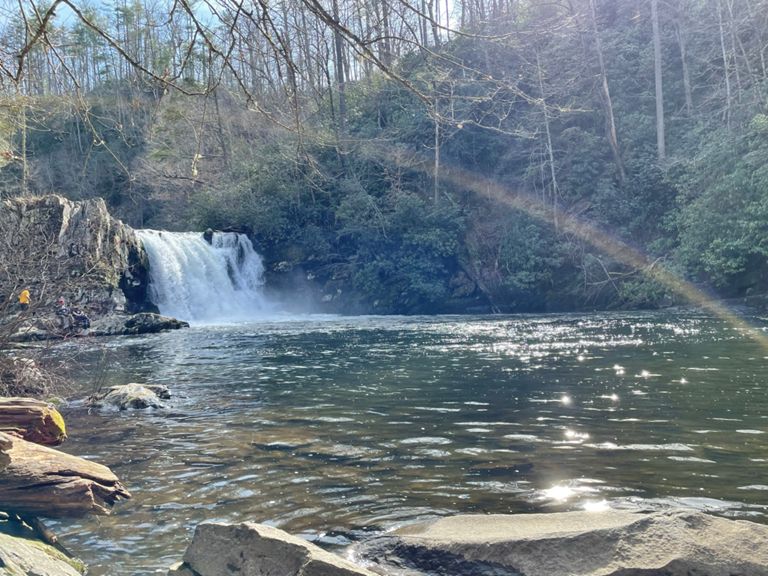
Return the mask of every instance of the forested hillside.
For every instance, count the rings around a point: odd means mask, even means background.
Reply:
[[[266,259],[272,282],[317,282],[336,309],[371,312],[528,311],[665,305],[681,300],[654,272],[662,268],[728,297],[766,291],[768,241],[768,0],[565,0],[557,3],[528,0],[246,0],[147,0],[18,2],[0,1],[0,196],[58,193],[74,199],[104,196],[113,214],[135,227],[183,229],[228,228],[248,231]]]

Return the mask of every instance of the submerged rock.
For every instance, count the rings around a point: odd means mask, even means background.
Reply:
[[[408,576],[427,575],[503,576],[627,576],[636,574],[646,576],[768,576],[768,526],[745,521],[735,521],[687,511],[646,514],[614,511],[517,515],[462,515],[410,526],[359,545],[355,554],[380,567],[385,574]]]
[[[376,576],[372,572],[357,566],[306,541],[275,528],[250,522],[232,525],[216,523],[204,523],[197,527],[192,541],[184,556],[184,562],[171,568],[168,576],[228,576],[234,574],[245,576]]]
[[[88,399],[88,404],[95,407],[111,406],[120,410],[154,408],[161,408],[165,406],[161,400],[170,398],[170,393],[167,387],[162,385],[144,385],[136,383],[130,383],[123,385],[113,386],[105,391],[95,394]]]
[[[61,553],[50,546],[39,541],[0,533],[0,574],[11,576],[80,576],[85,573],[85,567],[82,563],[67,558]]]

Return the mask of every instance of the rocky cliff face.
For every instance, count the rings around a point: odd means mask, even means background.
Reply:
[[[4,302],[14,302],[20,290],[27,287],[32,293],[32,310],[39,306],[54,306],[58,297],[63,296],[70,304],[84,307],[89,313],[104,314],[115,311],[135,311],[144,306],[148,281],[148,262],[146,254],[132,229],[110,216],[103,200],[71,201],[56,195],[42,197],[20,198],[3,201],[0,205],[0,294]]]

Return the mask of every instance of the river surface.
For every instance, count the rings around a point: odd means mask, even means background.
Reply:
[[[459,513],[519,513],[577,509],[690,507],[768,523],[768,351],[723,321],[691,310],[655,313],[526,316],[305,318],[229,326],[207,326],[156,335],[75,341],[58,346],[56,355],[76,357],[79,398],[102,386],[133,381],[168,385],[174,395],[167,409],[129,412],[90,411],[74,406],[65,410],[70,439],[62,448],[110,466],[134,496],[117,505],[113,516],[52,524],[68,547],[91,566],[90,575],[131,576],[162,573],[182,556],[195,525],[205,520],[262,522],[277,526],[332,549],[412,521]]]

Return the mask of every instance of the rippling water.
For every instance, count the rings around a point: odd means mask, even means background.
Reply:
[[[271,524],[332,547],[414,520],[462,512],[504,513],[588,508],[688,506],[765,522],[768,498],[768,352],[716,318],[684,311],[659,313],[504,317],[407,317],[313,318],[225,327],[202,327],[145,337],[83,340],[58,348],[57,355],[79,351],[81,396],[98,386],[132,381],[167,384],[174,395],[168,409],[145,412],[93,412],[71,407],[66,414],[71,438],[63,449],[110,465],[133,494],[133,499],[117,506],[114,516],[56,523],[55,528],[68,546],[91,565],[91,575],[135,575],[161,573],[181,557],[195,525],[204,520],[253,521]]]

